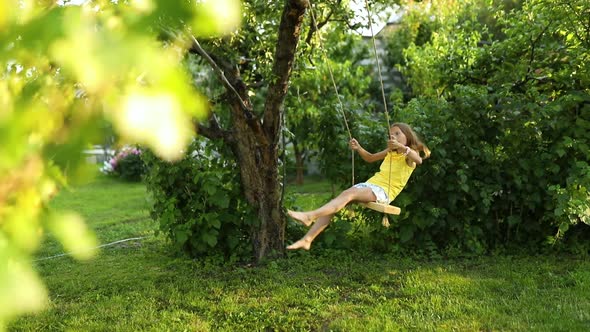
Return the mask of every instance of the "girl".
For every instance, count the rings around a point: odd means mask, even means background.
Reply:
[[[373,154],[362,148],[356,139],[352,138],[350,142],[351,149],[358,152],[362,159],[368,162],[382,161],[379,172],[365,182],[357,184],[346,190],[326,204],[316,210],[304,212],[288,210],[288,215],[295,220],[308,227],[313,225],[304,237],[287,247],[288,250],[304,249],[309,250],[312,242],[329,224],[333,216],[350,202],[377,202],[389,205],[402,190],[416,166],[421,164],[423,160],[430,156],[430,151],[420,140],[412,129],[405,123],[395,123],[390,128],[390,135],[387,148],[380,152]],[[424,153],[422,157],[419,152]]]

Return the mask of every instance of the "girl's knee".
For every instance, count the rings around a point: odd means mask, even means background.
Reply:
[[[350,201],[354,199],[356,197],[358,189],[356,188],[351,188],[344,190],[340,195],[342,198],[348,201]]]

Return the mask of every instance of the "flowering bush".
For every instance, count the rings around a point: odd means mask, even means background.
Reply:
[[[103,167],[100,169],[102,173],[120,177],[125,180],[132,181],[140,181],[142,176],[145,172],[145,166],[143,161],[141,158],[142,150],[136,147],[125,147],[120,150],[111,158],[107,161],[105,161]]]

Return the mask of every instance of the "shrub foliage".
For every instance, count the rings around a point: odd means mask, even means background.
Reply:
[[[426,253],[441,252],[478,254],[509,247],[541,248],[549,245],[588,250],[590,215],[590,61],[590,29],[586,17],[590,17],[590,4],[586,1],[572,1],[561,6],[546,0],[535,0],[522,2],[474,0],[462,2],[417,3],[405,13],[401,28],[391,35],[388,63],[399,67],[408,85],[402,102],[397,92],[390,95],[392,121],[410,122],[433,152],[431,158],[416,170],[405,189],[393,203],[403,209],[390,230],[380,227],[381,215],[364,211],[360,214],[370,219],[356,217],[352,228],[334,227],[326,232],[326,239],[337,236],[329,233],[343,231],[367,244],[358,245],[380,250],[397,248],[416,249]],[[342,131],[322,129],[320,148],[325,152],[320,158],[328,176],[338,183],[350,185],[350,155],[344,154],[346,141]],[[359,117],[351,116],[354,135],[371,151],[383,149],[385,120],[369,107]],[[356,182],[366,179],[376,170],[376,166],[357,162],[356,167]]]
[[[559,6],[544,0],[524,1],[520,9],[492,13],[494,19],[491,26],[481,24],[483,19],[467,5],[455,18],[442,23],[426,44],[411,43],[405,51],[405,71],[415,96],[400,114],[405,120],[418,126],[433,150],[432,159],[418,170],[408,188],[408,203],[404,208],[412,212],[402,216],[400,231],[409,233],[414,241],[479,253],[499,246],[553,244],[567,233],[573,238],[588,239],[590,221],[590,148],[590,66],[587,60],[590,49],[590,28],[584,18],[590,14],[590,4],[584,1],[575,1]],[[490,34],[487,30],[501,30],[501,38]]]
[[[250,223],[255,219],[252,210],[243,197],[241,190],[239,175],[236,165],[224,158],[209,140],[197,139],[191,143],[185,157],[178,162],[170,163],[157,158],[150,150],[141,155],[148,168],[146,179],[147,188],[152,200],[151,217],[160,222],[158,232],[164,233],[174,246],[193,256],[220,253],[230,258],[248,257],[253,253],[249,239]]]

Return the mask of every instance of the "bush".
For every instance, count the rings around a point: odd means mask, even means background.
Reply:
[[[142,176],[145,172],[145,165],[141,157],[142,150],[136,147],[124,147],[113,156],[112,158],[105,162],[100,171],[106,174],[119,177],[127,181],[140,181]]]
[[[150,151],[146,151],[142,157],[148,166],[149,170],[145,178],[148,191],[152,198],[151,217],[159,222],[158,232],[164,233],[176,248],[192,256],[197,256],[221,254],[232,260],[251,257],[253,250],[248,236],[251,224],[255,219],[251,208],[243,197],[237,164],[227,161],[211,141],[200,138],[192,142],[184,158],[177,162],[171,163],[160,160]]]
[[[575,0],[569,7],[546,6],[545,0],[523,2],[523,8],[497,16],[496,29],[501,28],[502,39],[495,39],[467,7],[454,10],[458,16],[451,20],[441,21],[427,43],[412,42],[402,53],[405,61],[401,69],[411,86],[415,98],[408,102],[399,115],[421,133],[432,152],[431,158],[416,170],[405,189],[395,202],[403,211],[396,223],[400,243],[418,248],[438,247],[447,251],[476,254],[516,247],[538,249],[561,242],[578,251],[587,249],[590,219],[590,152],[590,93],[588,89],[590,68],[584,57],[588,52],[588,34],[580,34],[577,30],[581,25],[578,13],[589,10],[587,2]],[[387,234],[376,232],[375,243],[387,238]]]

